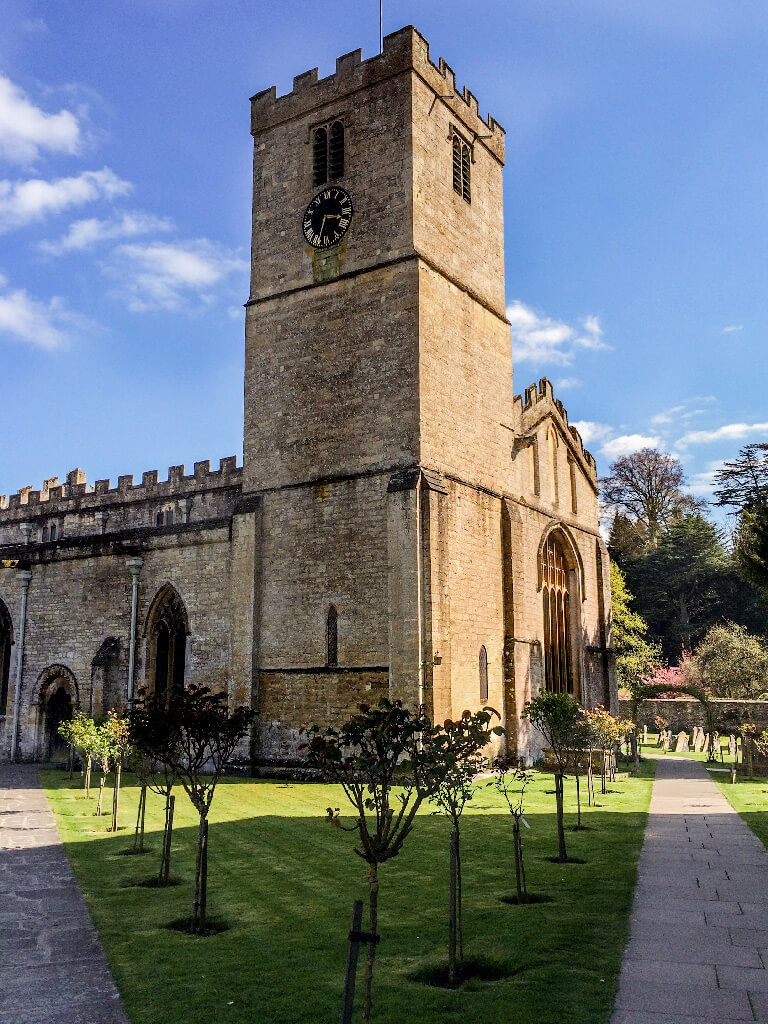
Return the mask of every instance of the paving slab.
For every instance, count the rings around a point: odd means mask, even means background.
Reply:
[[[659,756],[643,848],[639,860],[629,939],[624,954],[612,1024],[726,1024],[737,1021],[768,1020],[768,852],[724,798],[702,763],[686,759]]]
[[[130,1024],[88,911],[65,854],[56,825],[33,766],[0,764],[0,1024]]]

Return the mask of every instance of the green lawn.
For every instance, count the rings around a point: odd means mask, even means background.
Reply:
[[[109,817],[94,818],[95,799],[86,802],[62,771],[41,773],[70,860],[82,886],[133,1024],[205,1024],[222,1021],[238,1024],[328,1024],[338,1019],[352,900],[366,896],[367,866],[353,853],[354,835],[331,828],[324,819],[326,805],[345,806],[337,787],[228,779],[219,784],[212,810],[209,843],[209,913],[225,918],[230,929],[210,938],[193,937],[164,927],[190,911],[196,819],[184,793],[178,790],[172,873],[181,883],[164,891],[129,885],[157,871],[162,810],[159,798],[148,795],[148,854],[139,858],[120,855],[131,843],[138,789],[129,784],[122,789],[120,833],[108,834]],[[466,814],[463,835],[466,953],[504,962],[512,973],[501,981],[469,981],[456,992],[435,988],[411,979],[416,970],[444,960],[447,937],[448,830],[445,819],[423,813],[399,857],[381,867],[379,948],[374,986],[375,1024],[410,1024],[508,1021],[521,1024],[600,1024],[609,1020],[619,971],[651,786],[653,762],[644,762],[641,778],[619,778],[596,808],[583,810],[587,831],[567,833],[570,854],[586,863],[557,865],[546,859],[557,852],[552,775],[537,774],[527,802],[526,862],[530,891],[551,896],[551,902],[518,907],[501,902],[499,896],[514,893],[510,816],[493,791],[484,788]],[[565,793],[572,811],[574,783],[568,780]]]
[[[731,785],[730,776],[715,778],[723,794],[765,846],[768,847],[768,779],[761,777],[756,777],[750,780],[742,776],[737,776],[737,782]]]

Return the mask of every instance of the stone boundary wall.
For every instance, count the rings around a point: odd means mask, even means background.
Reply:
[[[638,708],[638,723],[654,729],[654,717],[659,716],[667,719],[673,732],[684,730],[690,732],[695,725],[706,729],[704,709],[701,703],[694,698],[660,698],[642,701]],[[761,730],[768,727],[768,700],[742,700],[713,698],[711,702],[715,710],[715,722],[725,732],[729,723],[736,725],[742,722],[754,722]],[[619,700],[619,717],[629,717],[631,701],[623,698]]]

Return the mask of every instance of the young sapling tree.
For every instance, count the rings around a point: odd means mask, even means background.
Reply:
[[[180,780],[199,816],[195,872],[195,888],[190,930],[192,934],[206,934],[208,813],[222,772],[251,725],[256,714],[255,710],[244,706],[229,709],[225,692],[212,692],[209,688],[191,685],[183,689],[174,689],[167,696],[167,712],[170,717],[171,734],[177,736],[178,742],[171,745],[167,753],[169,766]]]
[[[101,739],[95,722],[78,710],[68,724],[63,722],[59,729],[59,734],[79,750],[83,759],[83,785],[85,792],[85,799],[89,799],[91,773],[93,759],[100,747]],[[61,732],[62,725],[66,727],[65,732]]]
[[[493,735],[502,735],[504,731],[500,726],[492,728],[490,724],[497,711],[489,708],[473,714],[466,710],[458,721],[446,720],[433,738],[433,769],[436,774],[437,787],[429,798],[449,820],[452,826],[449,841],[450,858],[449,901],[449,939],[448,984],[451,989],[456,986],[464,961],[460,827],[463,811],[475,792],[475,778],[488,761],[480,752],[489,744]]]
[[[141,690],[129,713],[129,731],[133,749],[132,768],[140,779],[141,787],[134,851],[143,851],[143,831],[147,789],[163,798],[165,813],[160,864],[157,883],[160,887],[170,883],[170,867],[175,801],[173,790],[179,779],[175,766],[182,758],[178,716],[169,706],[166,694],[149,693]]]
[[[113,792],[111,832],[116,832],[118,828],[118,817],[122,767],[130,752],[131,746],[127,719],[118,715],[113,709],[102,727],[108,737],[107,741],[111,749],[111,757],[115,774]]]
[[[322,771],[327,778],[339,784],[354,810],[355,820],[351,828],[357,832],[359,841],[354,851],[369,865],[367,954],[364,974],[363,1024],[370,1024],[372,1004],[372,989],[378,922],[379,866],[399,854],[407,837],[412,830],[415,816],[423,800],[437,789],[433,744],[437,731],[423,710],[411,711],[398,702],[384,698],[374,707],[360,705],[360,713],[338,728],[311,727],[306,747],[310,763]],[[329,808],[329,820],[340,825],[338,814]]]
[[[556,809],[558,840],[558,862],[565,863],[568,859],[565,839],[563,790],[565,777],[571,764],[573,748],[581,731],[583,712],[578,702],[570,694],[542,691],[538,696],[526,703],[522,715],[537,728],[550,749],[554,762]]]
[[[532,778],[531,773],[514,765],[509,758],[497,758],[493,763],[493,778],[486,784],[496,789],[505,800],[513,820],[513,841],[517,903],[522,904],[529,902],[523,855],[521,824],[528,825],[524,818],[524,803],[525,791]]]

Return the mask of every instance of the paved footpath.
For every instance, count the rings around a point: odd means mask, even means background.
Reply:
[[[36,768],[24,765],[0,765],[0,1024],[129,1024],[103,951],[68,862],[52,814],[38,782]]]
[[[630,938],[624,956],[612,1024],[731,1024],[738,1021],[768,1021],[768,852],[726,801],[702,764],[685,758],[661,757],[658,761],[633,906]]]

